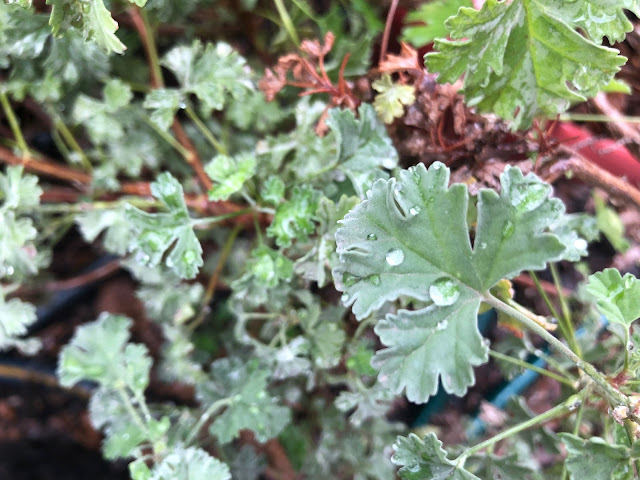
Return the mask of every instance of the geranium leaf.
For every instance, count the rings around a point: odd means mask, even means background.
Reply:
[[[452,40],[437,39],[434,48],[437,52],[425,56],[428,70],[439,73],[438,82],[455,82],[465,71],[464,90],[468,105],[477,105],[481,110],[493,112],[512,122],[515,128],[528,128],[537,112],[554,115],[567,109],[572,102],[584,100],[608,84],[625,60],[615,49],[603,47],[580,34],[577,29],[586,29],[596,34],[602,33],[592,20],[580,20],[586,18],[598,18],[594,13],[607,11],[618,18],[629,1],[596,0],[575,2],[559,0],[517,0],[511,1],[487,0],[481,9],[461,8],[456,15],[445,22]],[[621,26],[612,26],[612,36],[617,39]]]
[[[609,268],[601,272],[597,272],[589,277],[589,281],[587,287],[587,291],[596,298],[598,310],[611,322],[620,324],[626,327],[628,330],[633,322],[640,317],[640,280],[630,273],[625,274],[623,278],[617,269]]]
[[[343,302],[352,307],[357,319],[365,318],[388,302],[403,296],[431,304],[412,312],[402,310],[378,323],[375,330],[388,348],[377,353],[373,363],[380,371],[380,380],[399,394],[405,387],[410,401],[423,402],[437,390],[438,377],[442,376],[445,390],[461,395],[474,380],[472,366],[486,362],[487,352],[476,326],[476,318],[483,295],[502,278],[515,276],[523,270],[544,268],[547,262],[563,258],[566,248],[556,236],[547,232],[547,228],[563,215],[564,207],[561,201],[550,197],[551,187],[531,174],[524,177],[519,169],[507,167],[501,176],[502,189],[499,196],[494,190],[482,189],[478,195],[477,224],[472,247],[467,219],[469,196],[466,185],[456,183],[449,188],[449,169],[436,162],[428,171],[422,164],[399,173],[399,180],[378,180],[365,200],[346,216],[336,234],[337,248],[341,263],[333,272],[337,288],[344,291]]]
[[[592,437],[586,440],[565,432],[559,434],[567,450],[568,454],[565,464],[572,480],[616,478],[633,479],[632,468],[629,464],[630,456],[628,447],[609,443],[598,437]],[[618,476],[626,470],[628,475]]]
[[[398,473],[403,480],[420,480],[424,479],[437,480],[481,480],[474,475],[459,467],[452,461],[447,458],[447,452],[442,449],[442,442],[438,440],[435,434],[430,433],[421,440],[417,435],[411,434],[407,437],[398,436],[394,445],[395,452],[392,457],[392,463],[402,466]]]
[[[193,480],[197,479],[218,480],[231,480],[231,475],[227,465],[212,457],[205,451],[198,448],[191,447],[189,448],[175,448],[158,464],[153,469],[150,480]]]

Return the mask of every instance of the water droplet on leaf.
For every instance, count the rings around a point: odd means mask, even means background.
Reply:
[[[580,251],[584,251],[587,249],[588,245],[587,241],[585,239],[579,238],[573,242],[573,247],[578,250]]]
[[[416,206],[411,207],[409,211],[410,215],[414,216],[421,212],[421,207],[416,205]]]
[[[369,275],[368,280],[375,286],[379,286],[381,283],[381,279],[379,275],[377,274],[375,274],[370,276]]]
[[[503,238],[506,239],[510,237],[513,233],[515,229],[514,223],[507,219],[504,223],[502,230]]]
[[[372,241],[378,240],[377,239],[377,235],[375,233],[371,233],[367,236],[367,240]]]
[[[341,297],[341,301],[345,303],[349,300],[349,295],[347,293],[343,293]]]
[[[429,295],[434,303],[439,306],[449,306],[456,302],[460,295],[460,290],[457,284],[451,279],[446,276],[435,281],[429,288]]]
[[[445,330],[448,326],[448,322],[447,320],[443,320],[439,322],[438,322],[436,326],[436,330],[439,331]]]
[[[404,254],[402,250],[396,248],[388,251],[386,255],[386,260],[389,265],[393,266],[397,266],[401,264],[404,260]]]
[[[630,274],[626,274],[624,279],[625,289],[629,289],[633,287],[636,279],[631,275]]]
[[[521,183],[513,186],[511,190],[511,203],[519,213],[524,213],[529,212],[537,208],[546,200],[551,188],[548,184],[540,183]]]

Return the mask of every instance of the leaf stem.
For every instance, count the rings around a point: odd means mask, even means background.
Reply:
[[[231,405],[232,401],[232,398],[225,398],[216,401],[209,406],[202,415],[188,436],[185,441],[185,445],[191,444],[204,425],[216,411],[224,407]]]
[[[160,128],[153,122],[150,119],[147,115],[144,115],[144,119],[145,123],[151,127],[160,137],[180,154],[185,160],[189,161],[191,157],[191,154],[187,148],[186,148],[171,135],[166,131]]]
[[[571,315],[571,313],[566,300],[561,283],[559,274],[555,263],[550,263],[549,266],[550,270],[557,293],[558,300],[559,300],[563,316],[558,319],[563,326],[563,333],[565,333],[567,342],[572,350],[580,357],[582,357],[582,352],[576,340]]]
[[[482,450],[492,446],[496,443],[515,434],[544,422],[558,417],[573,410],[582,404],[583,397],[587,394],[587,388],[577,394],[573,395],[562,403],[545,412],[515,426],[504,431],[468,449],[455,460],[459,464],[463,465],[468,457]]]
[[[559,319],[560,317],[555,307],[546,292],[542,286],[538,277],[536,273],[532,271],[527,272],[534,283],[539,294],[540,294],[548,308],[551,314],[554,318]],[[564,332],[564,328],[563,324],[559,324],[560,328],[565,336],[566,338],[566,333]]]
[[[211,217],[207,217],[195,219],[190,220],[193,226],[206,225],[214,223],[218,223],[222,221],[240,216],[251,213],[253,210],[250,208],[246,208],[237,211],[222,215]]]
[[[145,433],[150,440],[151,436],[147,425],[144,421],[133,405],[125,389],[123,388],[116,388],[116,391],[120,397],[125,407],[132,419]]]
[[[31,156],[28,145],[25,140],[17,118],[12,108],[6,92],[0,89],[0,102],[13,134],[17,143],[18,147],[25,157],[28,158]]]
[[[56,116],[54,120],[54,125],[55,129],[59,132],[64,140],[78,156],[82,164],[86,171],[91,172],[93,171],[93,167],[87,156],[84,152],[69,129],[66,125],[61,119]]]
[[[570,387],[571,388],[575,388],[575,384],[571,380],[560,375],[545,369],[516,358],[509,356],[493,350],[489,350],[489,355],[499,360],[504,361],[535,372],[553,379]]]
[[[185,112],[190,119],[191,119],[207,140],[214,148],[217,152],[223,155],[228,155],[227,150],[221,142],[217,140],[210,130],[206,125],[198,116],[190,106],[185,107]]]
[[[594,366],[578,357],[572,350],[534,321],[519,311],[493,296],[490,292],[486,292],[484,296],[484,301],[500,311],[519,321],[540,336],[582,370],[589,376],[614,405],[628,405],[629,401],[627,397],[620,392],[608,382],[604,375],[599,372]]]
[[[596,122],[619,122],[635,124],[636,123],[640,123],[640,116],[616,116],[615,118],[607,115],[599,114],[575,113],[567,112],[559,115],[559,121],[564,121]]]
[[[284,27],[291,38],[293,42],[296,46],[300,46],[300,40],[297,34],[297,32],[289,14],[282,0],[273,0]]]

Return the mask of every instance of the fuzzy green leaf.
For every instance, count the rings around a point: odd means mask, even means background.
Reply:
[[[405,27],[403,31],[403,36],[404,40],[417,47],[421,47],[430,43],[436,38],[446,37],[448,32],[445,26],[445,21],[451,16],[455,15],[459,7],[471,5],[469,0],[436,0],[420,5],[418,9],[409,13],[405,19],[405,23],[422,22],[425,24],[419,25],[413,25]]]
[[[58,375],[62,386],[70,387],[82,380],[92,380],[107,388],[117,388],[124,385],[137,392],[143,392],[147,386],[151,360],[145,346],[138,344],[128,344],[131,320],[126,317],[107,314],[103,314],[97,321],[78,327],[71,341],[61,352],[58,367]]]
[[[274,205],[278,205],[283,198],[285,193],[285,185],[283,181],[276,175],[272,175],[265,181],[262,189],[260,194],[262,201],[268,204]]]
[[[630,273],[625,274],[623,278],[617,269],[609,268],[601,272],[597,272],[589,277],[589,281],[587,285],[587,291],[596,298],[598,310],[611,322],[620,324],[629,329],[631,324],[640,316],[640,281]]]
[[[30,207],[38,205],[42,190],[38,184],[38,176],[27,174],[23,174],[23,166],[8,166],[5,174],[0,174],[0,195],[1,209],[12,209],[20,207]]]
[[[81,32],[85,40],[94,41],[107,52],[123,53],[126,48],[114,33],[118,28],[118,23],[112,18],[111,14],[104,5],[103,0],[47,0],[47,4],[52,5],[50,23],[54,36],[60,36],[70,29],[76,29]]]
[[[271,237],[275,237],[276,244],[281,247],[287,247],[291,245],[293,240],[306,241],[309,235],[314,232],[315,228],[314,220],[316,219],[316,212],[318,204],[318,197],[317,193],[313,188],[306,186],[295,186],[292,191],[291,198],[278,206],[272,222],[267,231],[267,235]]]
[[[173,122],[176,111],[183,106],[183,93],[176,89],[155,89],[147,94],[143,103],[143,107],[152,110],[150,117],[152,121],[162,129],[167,130]]]
[[[590,480],[615,478],[620,479],[633,479],[632,468],[629,464],[629,447],[609,443],[598,437],[592,437],[586,440],[568,433],[559,434],[567,450],[568,454],[565,464],[572,480]]]
[[[168,211],[167,213],[147,213],[129,204],[126,205],[126,216],[132,224],[132,229],[135,234],[129,246],[130,251],[137,252],[136,257],[141,263],[151,267],[159,264],[167,251],[171,248],[171,252],[166,256],[165,265],[171,269],[182,278],[191,278],[195,277],[203,263],[201,246],[195,234],[185,201],[182,186],[170,173],[166,172],[159,176],[157,180],[151,184],[151,194],[162,202]]]
[[[404,107],[412,105],[415,101],[415,88],[411,85],[405,85],[393,82],[389,74],[385,74],[380,78],[374,81],[372,85],[373,89],[379,92],[375,97],[373,104],[376,111],[385,123],[389,124],[393,122],[395,118],[399,118],[403,116],[404,112]]]
[[[446,392],[462,395],[474,380],[472,367],[487,361],[487,350],[477,329],[476,318],[483,295],[502,278],[510,278],[527,269],[543,269],[547,262],[563,258],[565,247],[556,236],[546,232],[547,227],[562,216],[565,209],[560,200],[548,198],[552,188],[532,174],[524,176],[518,168],[508,168],[501,174],[502,194],[484,188],[478,195],[477,218],[474,246],[471,245],[467,220],[469,197],[466,185],[455,184],[448,188],[449,169],[436,162],[427,171],[423,164],[399,172],[399,180],[377,180],[367,198],[346,216],[336,234],[337,248],[341,263],[333,272],[337,288],[344,291],[343,302],[352,307],[357,319],[365,318],[388,302],[406,296],[421,301],[431,301],[427,307],[414,311],[401,310],[378,323],[375,330],[388,348],[377,353],[373,363],[380,371],[379,379],[399,394],[405,387],[410,401],[423,402],[436,392],[440,375]]]
[[[254,89],[250,72],[244,59],[226,43],[207,44],[204,48],[199,41],[195,41],[191,46],[179,46],[172,49],[163,56],[162,64],[172,71],[176,76],[183,92],[193,93],[200,99],[207,110],[222,110],[229,95],[236,99],[242,99],[248,91]]]
[[[105,231],[103,242],[104,246],[107,251],[121,255],[126,254],[132,235],[131,226],[126,217],[125,212],[124,205],[114,209],[101,209],[89,210],[80,214],[75,217],[75,221],[79,228],[82,235],[87,242],[94,242],[100,233]]]
[[[278,405],[275,398],[271,397],[266,390],[267,386],[267,381],[271,374],[268,370],[259,368],[254,364],[246,365],[238,359],[225,358],[214,362],[211,369],[212,380],[197,386],[199,395],[205,402],[210,403],[224,399],[228,399],[227,407],[223,413],[217,417],[211,426],[210,431],[223,444],[231,441],[244,429],[251,429],[259,442],[264,442],[278,435],[289,422],[290,418],[290,410]]]
[[[411,434],[407,437],[398,436],[394,448],[395,452],[392,457],[392,462],[402,467],[398,472],[401,478],[405,480],[481,480],[474,475],[459,467],[452,461],[447,458],[447,453],[442,447],[442,442],[438,440],[435,434],[429,433],[422,441],[416,434]]]
[[[357,193],[362,197],[373,181],[382,176],[381,167],[390,170],[397,166],[398,156],[384,125],[379,121],[373,107],[368,104],[362,104],[358,110],[358,118],[348,109],[341,110],[336,108],[329,111],[326,123],[334,135],[337,143],[337,168],[346,174],[351,181]]]
[[[0,351],[14,347],[23,348],[28,351],[29,344],[23,340],[18,338],[27,333],[28,327],[37,320],[35,306],[15,298],[8,300],[5,299],[5,295],[10,292],[5,292],[4,288],[0,285]]]
[[[213,186],[209,192],[209,199],[214,201],[227,200],[231,195],[240,191],[245,182],[254,175],[256,168],[256,159],[254,154],[250,153],[241,153],[234,158],[224,155],[217,155],[211,162],[205,166],[205,171],[213,181],[217,183]]]
[[[461,8],[456,16],[449,19],[446,24],[452,40],[435,40],[435,52],[426,55],[426,64],[430,71],[439,73],[438,81],[454,83],[465,71],[464,90],[468,106],[477,105],[482,111],[491,111],[513,122],[514,128],[528,128],[538,111],[553,116],[567,109],[572,102],[583,101],[608,84],[625,60],[616,50],[603,47],[580,34],[576,29],[591,28],[592,21],[597,21],[597,12],[620,13],[627,2],[600,0],[569,2],[561,0],[517,0],[511,1],[487,0],[481,10]]]
[[[612,208],[608,207],[602,197],[594,193],[593,198],[596,215],[597,225],[606,238],[617,251],[624,253],[630,247],[630,243],[625,237],[625,227],[617,212]]]
[[[231,480],[231,475],[227,465],[212,457],[202,449],[191,447],[186,449],[180,448],[175,448],[158,464],[154,467],[151,475],[150,480],[197,480],[201,479],[214,480]]]
[[[15,211],[6,211],[0,214],[0,278],[5,277],[10,277],[14,279],[19,279],[25,276],[35,274],[38,269],[38,258],[36,249],[32,241],[36,239],[37,233],[30,218],[16,218]]]

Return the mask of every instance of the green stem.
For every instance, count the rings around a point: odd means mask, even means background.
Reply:
[[[158,81],[160,88],[163,84],[163,79],[155,38],[146,11],[142,8],[138,9],[144,25],[144,34],[148,47],[149,63],[153,73],[154,78]]]
[[[489,353],[492,357],[530,370],[553,379],[570,387],[575,388],[574,382],[560,375],[524,361],[501,353],[490,349]]]
[[[274,3],[284,26],[292,40],[295,45],[298,46],[300,45],[300,41],[298,36],[294,25],[286,9],[282,0],[274,0]]]
[[[79,157],[82,164],[86,171],[91,172],[93,171],[93,167],[90,162],[88,158],[81,147],[78,143],[69,129],[65,124],[59,117],[54,120],[54,125],[55,129],[59,132],[64,140]]]
[[[231,213],[213,217],[207,217],[195,219],[190,220],[193,226],[203,225],[207,225],[221,222],[222,221],[240,216],[250,213],[253,211],[250,207]]]
[[[116,390],[120,397],[125,407],[132,419],[146,434],[149,439],[150,437],[150,433],[147,424],[145,423],[140,415],[132,404],[130,399],[125,389],[123,388],[117,388]]]
[[[224,407],[231,405],[233,399],[229,398],[225,398],[217,401],[210,405],[200,418],[185,441],[185,445],[190,445],[198,434],[202,428],[205,424],[216,411]]]
[[[573,432],[573,436],[578,436],[579,432],[579,428],[581,423],[584,409],[584,403],[582,403],[578,409],[576,416]],[[561,478],[561,480],[566,480],[568,472],[566,466],[566,462],[563,462],[563,468]]]
[[[25,157],[30,158],[31,155],[18,121],[12,108],[6,92],[0,89],[0,103],[3,109],[19,149]]]
[[[562,317],[559,318],[559,322],[564,326],[563,330],[566,331],[566,338],[567,342],[573,351],[580,357],[582,357],[581,350],[576,340],[570,311],[562,287],[556,265],[554,263],[550,263],[549,265],[555,287],[557,291],[558,297],[561,307],[562,313]]]
[[[484,441],[467,450],[455,460],[458,464],[463,465],[468,457],[493,445],[502,440],[522,431],[535,426],[539,424],[566,414],[582,404],[582,400],[587,391],[584,390],[579,393],[570,397],[561,404],[543,413],[504,431],[499,434]]]
[[[535,272],[529,270],[528,274],[534,283],[539,293],[543,299],[549,310],[552,316],[559,320],[560,316],[557,311],[547,294],[543,288]],[[562,329],[562,326],[559,327]]]
[[[185,107],[185,112],[190,119],[191,119],[207,140],[214,148],[217,152],[223,155],[228,155],[227,151],[225,147],[222,143],[217,140],[205,123],[201,120],[190,106]]]
[[[191,159],[191,153],[170,134],[157,126],[149,117],[145,115],[144,120],[159,136],[173,148],[186,160]]]
[[[140,407],[147,422],[151,421],[153,417],[152,416],[148,407],[145,399],[143,394],[139,391],[131,389],[135,398],[137,403]]]
[[[81,202],[73,204],[66,203],[52,204],[44,204],[33,206],[18,208],[19,211],[25,211],[29,212],[34,211],[51,214],[62,213],[79,213],[92,210],[100,210],[116,208],[124,203],[128,203],[139,208],[150,208],[160,206],[159,200],[153,200],[145,198],[135,197],[124,197],[120,199],[113,201]]]
[[[531,319],[514,308],[495,297],[490,292],[486,292],[484,296],[484,301],[500,311],[519,321],[540,336],[552,346],[587,374],[614,405],[628,405],[629,402],[627,397],[613,387],[607,380],[594,366],[578,357],[574,352],[546,330]]]

